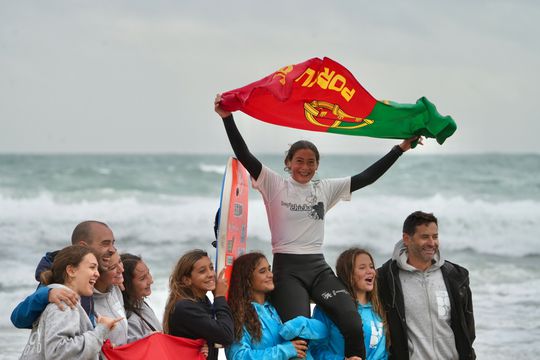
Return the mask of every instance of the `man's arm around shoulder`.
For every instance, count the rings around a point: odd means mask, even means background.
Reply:
[[[31,329],[33,324],[39,317],[49,303],[49,299],[48,299],[50,288],[40,285],[33,294],[30,295],[24,300],[16,306],[11,315],[11,320],[14,326],[18,328]]]

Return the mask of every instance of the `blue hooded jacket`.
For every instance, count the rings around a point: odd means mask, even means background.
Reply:
[[[366,360],[384,360],[388,359],[388,355],[386,347],[386,338],[381,318],[374,312],[371,304],[369,301],[366,305],[358,304],[357,308],[362,319],[366,353]],[[323,339],[310,342],[311,352],[316,359],[327,360],[343,360],[344,356],[344,340],[342,335],[338,328],[320,307],[316,306],[313,314],[313,318],[321,321],[327,328],[329,332],[329,336]]]
[[[262,335],[259,342],[256,343],[244,326],[243,334],[241,340],[233,343],[230,347],[226,348],[226,355],[228,360],[284,360],[295,358],[297,354],[295,347],[290,340],[297,337],[301,337],[308,340],[325,338],[328,334],[325,326],[319,321],[302,317],[297,317],[284,324],[282,323],[276,310],[268,301],[263,304],[251,302],[257,312],[261,325]],[[308,350],[306,359],[313,359]]]

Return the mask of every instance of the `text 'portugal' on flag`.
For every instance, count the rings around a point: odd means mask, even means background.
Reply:
[[[366,91],[347,69],[331,59],[325,57],[324,59],[314,58],[299,64],[286,66],[260,80],[243,87],[223,93],[221,107],[229,112],[239,110],[259,120],[278,125],[306,130],[382,138],[406,139],[416,135],[435,138],[440,145],[456,131],[456,125],[452,117],[439,114],[435,106],[424,97],[420,98],[415,104],[400,104],[388,101],[379,101]]]

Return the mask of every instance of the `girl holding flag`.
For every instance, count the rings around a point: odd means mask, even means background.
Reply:
[[[344,338],[346,357],[360,357],[365,360],[365,350],[361,319],[354,302],[344,286],[326,262],[321,248],[324,236],[324,219],[326,212],[340,200],[349,200],[352,192],[362,188],[374,182],[390,168],[403,152],[408,151],[414,141],[421,140],[418,136],[405,140],[399,145],[394,146],[389,153],[362,172],[350,177],[334,179],[312,180],[319,165],[319,151],[310,141],[298,141],[290,147],[284,162],[290,176],[285,178],[263,165],[249,150],[235,124],[232,114],[221,107],[221,95],[217,95],[214,102],[215,110],[222,119],[231,145],[236,156],[252,177],[254,187],[261,192],[266,208],[272,238],[273,262],[275,289],[270,297],[283,322],[299,316],[310,316],[310,298],[322,308],[339,329]]]

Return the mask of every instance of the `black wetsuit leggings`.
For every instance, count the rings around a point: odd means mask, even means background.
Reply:
[[[273,269],[275,288],[271,295],[271,301],[278,312],[283,322],[287,321],[297,316],[311,317],[310,299],[320,306],[341,331],[345,341],[345,347],[344,352],[346,357],[358,356],[365,360],[365,349],[361,318],[356,305],[343,284],[336,276],[321,254],[298,255],[294,254],[274,254],[273,261]]]

